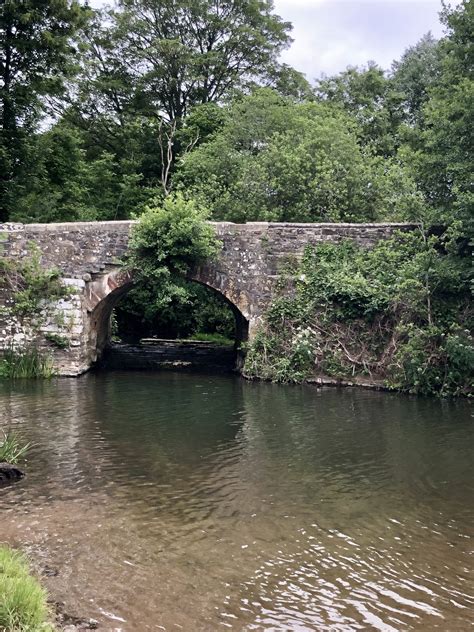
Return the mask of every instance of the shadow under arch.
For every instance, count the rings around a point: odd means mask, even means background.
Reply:
[[[103,274],[89,283],[87,288],[88,310],[90,318],[89,341],[90,354],[94,362],[100,360],[104,351],[111,341],[111,317],[114,309],[119,303],[137,284],[130,271],[114,270]],[[215,288],[208,282],[189,276],[187,280],[207,288],[211,292],[220,298],[232,312],[235,322],[235,348],[237,352],[237,365],[241,363],[242,357],[239,351],[241,343],[248,341],[249,331],[249,321],[235,303],[220,289]]]

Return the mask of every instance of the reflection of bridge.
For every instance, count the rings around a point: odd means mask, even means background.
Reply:
[[[65,375],[77,375],[88,369],[101,353],[108,340],[110,315],[115,305],[134,283],[131,275],[123,269],[122,259],[127,251],[129,236],[133,221],[48,224],[0,224],[0,255],[12,259],[19,259],[27,256],[34,242],[41,253],[41,266],[59,269],[66,284],[74,290],[68,298],[62,299],[44,311],[38,331],[31,327],[31,323],[21,322],[5,309],[0,309],[0,349],[34,340],[52,352],[58,373]],[[215,223],[217,237],[222,241],[222,249],[217,259],[192,271],[190,278],[209,287],[224,297],[235,314],[238,339],[243,340],[252,335],[271,299],[275,281],[283,264],[302,255],[305,245],[326,242],[336,242],[348,237],[367,247],[381,239],[388,238],[397,230],[410,230],[412,226],[405,224],[293,224],[251,223],[240,225],[229,223]],[[0,286],[0,307],[6,308],[14,298],[6,289]]]

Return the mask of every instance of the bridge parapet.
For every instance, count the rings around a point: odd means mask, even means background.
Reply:
[[[114,306],[133,284],[130,274],[123,269],[123,261],[127,252],[133,221],[42,224],[0,224],[0,256],[13,260],[24,259],[35,249],[41,254],[41,265],[46,269],[57,269],[72,291],[69,297],[45,305],[40,318],[33,322],[15,317],[10,310],[14,297],[0,282],[0,349],[34,343],[51,353],[58,373],[64,375],[77,375],[88,370],[100,354],[108,340],[110,315]],[[223,296],[233,309],[241,336],[252,335],[273,296],[275,282],[285,261],[301,257],[307,245],[350,239],[365,247],[370,247],[381,239],[387,239],[397,231],[414,230],[414,225],[399,223],[379,224],[308,224],[255,222],[244,224],[212,223],[223,246],[218,258],[191,271],[190,278],[209,287]],[[57,346],[58,339],[65,341],[63,349]]]

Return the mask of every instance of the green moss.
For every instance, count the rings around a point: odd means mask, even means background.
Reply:
[[[70,343],[68,337],[52,332],[46,332],[44,335],[45,338],[56,347],[60,349],[64,349],[69,348]]]

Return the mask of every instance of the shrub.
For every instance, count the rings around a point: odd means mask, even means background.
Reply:
[[[2,282],[13,294],[14,302],[11,308],[12,312],[20,317],[33,316],[40,311],[44,301],[52,300],[66,296],[71,290],[62,284],[59,271],[54,269],[48,270],[41,267],[41,255],[36,245],[33,242],[30,246],[31,254],[18,262],[4,257],[0,258],[0,274],[2,278]]]
[[[212,226],[206,222],[208,215],[207,210],[194,201],[185,199],[182,194],[167,196],[160,206],[146,208],[132,234],[130,263],[135,266],[136,271],[140,276],[160,278],[163,274],[178,274],[184,276],[193,265],[200,263],[216,255],[218,251],[218,246]]]
[[[473,317],[469,287],[469,259],[449,253],[447,238],[429,236],[419,231],[401,234],[389,240],[379,242],[373,249],[368,250],[349,242],[308,247],[300,267],[282,281],[281,296],[276,298],[265,316],[264,324],[249,347],[244,369],[246,375],[281,381],[301,381],[314,373],[338,378],[371,377],[391,388],[418,394],[455,395],[471,393],[470,380],[474,363],[474,347],[471,333]]]
[[[130,253],[127,265],[133,270],[136,281],[140,282],[148,295],[153,296],[153,310],[164,309],[173,302],[186,302],[190,296],[184,279],[194,265],[198,265],[216,256],[219,250],[219,243],[216,238],[213,226],[206,221],[208,215],[207,210],[193,200],[186,200],[180,193],[166,197],[160,206],[146,208],[131,236]]]
[[[66,336],[53,332],[46,332],[44,335],[45,339],[47,340],[56,347],[60,349],[64,349],[69,348],[70,344],[69,340]]]

